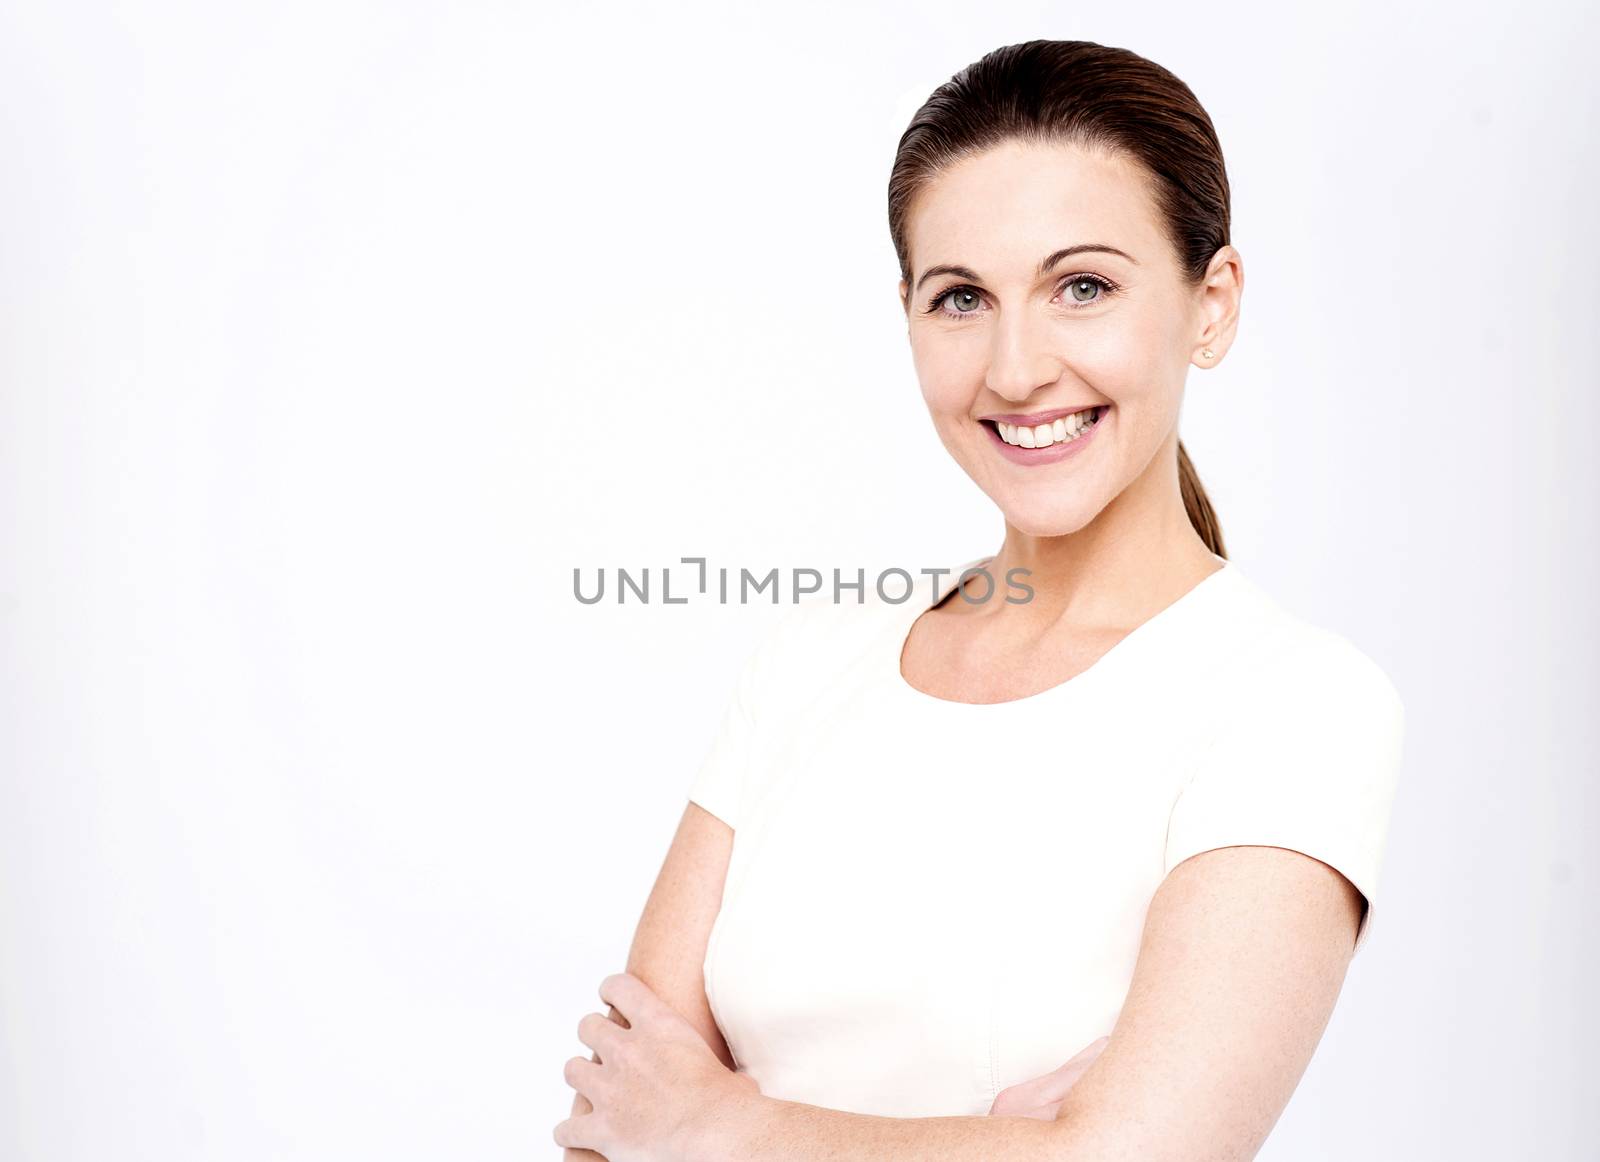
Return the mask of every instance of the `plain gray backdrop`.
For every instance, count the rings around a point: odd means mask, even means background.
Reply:
[[[9,3],[0,9],[0,1144],[15,1160],[556,1158],[550,1132],[572,1104],[561,1070],[603,975],[622,970],[633,929],[743,655],[776,612],[767,606],[578,604],[572,569],[664,567],[690,555],[730,568],[932,566],[993,551],[1001,519],[937,444],[910,365],[883,200],[893,145],[930,89],[990,48],[1041,36],[1132,47],[1186,79],[1216,122],[1227,158],[1246,287],[1239,339],[1220,369],[1191,372],[1181,431],[1220,514],[1231,555],[1287,606],[1348,636],[1389,672],[1408,704],[1407,756],[1383,875],[1384,913],[1264,1160],[1580,1159],[1595,1141],[1596,903],[1597,488],[1595,26],[1579,4],[752,4]]]

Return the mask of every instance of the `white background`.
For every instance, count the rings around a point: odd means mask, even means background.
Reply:
[[[732,568],[933,566],[993,551],[1000,517],[938,446],[909,363],[883,200],[894,145],[912,109],[938,83],[994,46],[1044,36],[1126,45],[1178,72],[1211,112],[1227,155],[1247,287],[1240,337],[1221,369],[1192,374],[1182,429],[1238,562],[1287,606],[1348,636],[1387,669],[1408,702],[1408,741],[1374,940],[1356,961],[1320,1051],[1262,1156],[1269,1159],[1579,1159],[1595,1140],[1596,902],[1597,486],[1595,36],[1579,5],[998,5],[73,4],[11,1],[0,13],[0,1157],[33,1160],[556,1158],[550,1130],[571,1108],[561,1069],[602,976],[622,969],[633,928],[743,654],[775,612],[770,607],[577,604],[572,569],[663,567],[692,554]]]

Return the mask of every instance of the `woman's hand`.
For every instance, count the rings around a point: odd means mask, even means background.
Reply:
[[[1058,1109],[1068,1092],[1105,1048],[1110,1039],[1106,1036],[1098,1039],[1055,1071],[1037,1078],[1008,1087],[997,1094],[990,1110],[989,1115],[1018,1115],[1053,1121],[1057,1116]]]
[[[612,1162],[694,1162],[707,1155],[707,1131],[730,1104],[760,1094],[753,1078],[727,1070],[694,1027],[634,975],[622,972],[603,979],[599,994],[627,1023],[625,1027],[601,1013],[587,1013],[578,1024],[578,1039],[596,1051],[597,1061],[573,1056],[564,1067],[564,1079],[593,1105],[593,1113],[572,1116],[555,1126],[554,1139],[559,1146],[593,1150]]]

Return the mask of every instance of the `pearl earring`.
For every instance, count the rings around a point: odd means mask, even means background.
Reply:
[[[1213,358],[1213,352],[1209,347],[1202,350],[1202,357],[1208,359]]]

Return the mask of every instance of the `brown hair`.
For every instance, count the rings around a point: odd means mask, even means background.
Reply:
[[[1230,191],[1218,137],[1207,113],[1186,84],[1166,69],[1130,51],[1086,41],[1034,40],[995,49],[933,90],[899,140],[889,182],[889,224],[903,279],[909,283],[906,212],[917,191],[947,166],[1010,139],[1059,142],[1118,151],[1139,161],[1151,176],[1154,199],[1187,281],[1198,286],[1217,250],[1229,242]],[[1182,499],[1192,524],[1214,554],[1227,557],[1217,517],[1180,438],[1177,454]]]

